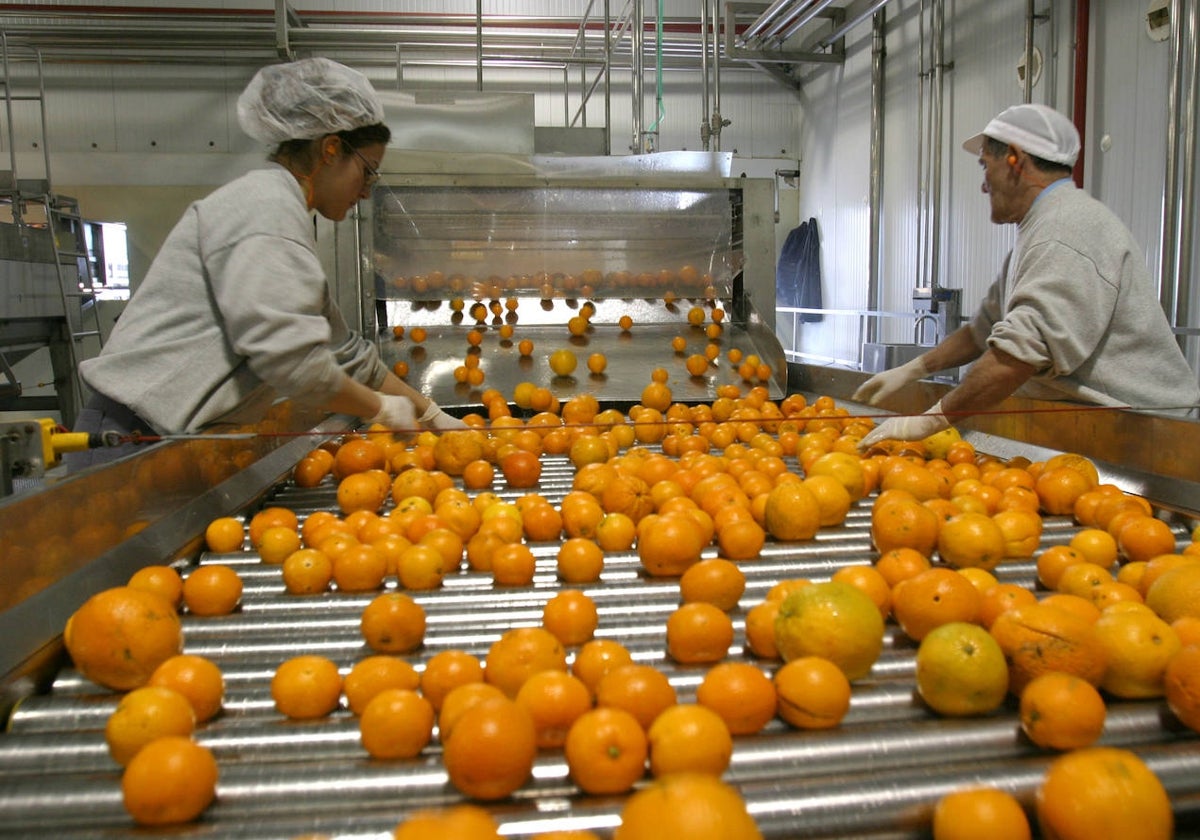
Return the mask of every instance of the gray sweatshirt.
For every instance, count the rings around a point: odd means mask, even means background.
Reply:
[[[1035,367],[1038,372],[1019,392],[1025,396],[1150,409],[1178,408],[1200,404],[1200,385],[1171,332],[1141,252],[1128,229],[1106,206],[1065,180],[1044,191],[1020,223],[1014,247],[970,326],[977,345],[995,348]]]
[[[236,179],[191,205],[170,233],[99,356],[79,365],[87,385],[132,409],[163,434],[193,432],[215,422],[252,423],[261,419],[272,402],[280,396],[319,405],[336,394],[344,373],[376,389],[388,373],[373,344],[349,329],[333,300],[317,254],[312,217],[297,180],[283,167],[274,164]]]

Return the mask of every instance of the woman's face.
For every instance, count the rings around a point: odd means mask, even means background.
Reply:
[[[375,144],[353,149],[337,137],[326,138],[325,142],[338,147],[333,155],[327,155],[323,160],[328,161],[314,174],[312,208],[331,221],[341,221],[358,201],[369,197],[371,187],[378,179],[378,173],[386,148],[385,144]]]

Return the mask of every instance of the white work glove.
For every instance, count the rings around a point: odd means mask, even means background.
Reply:
[[[941,400],[923,414],[912,416],[905,416],[889,418],[861,439],[858,445],[859,450],[866,450],[884,440],[921,440],[931,435],[949,428],[951,424],[942,412]]]
[[[414,430],[417,424],[414,405],[408,397],[403,396],[379,393],[382,408],[373,416],[365,419],[368,424],[380,424],[390,431],[401,431]]]
[[[462,420],[446,413],[431,399],[427,408],[420,418],[420,424],[435,431],[444,431],[465,429],[469,426]]]
[[[930,373],[922,357],[918,357],[898,367],[887,370],[872,376],[853,393],[851,399],[857,402],[864,402],[871,405],[877,405],[898,392],[905,386],[926,376]]]

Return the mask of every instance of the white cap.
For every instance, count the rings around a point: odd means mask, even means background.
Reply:
[[[384,122],[383,106],[369,81],[362,73],[326,58],[307,58],[288,63],[265,66],[255,75],[239,98],[237,105],[239,125],[251,138],[272,146],[288,140],[304,140]]]
[[[1074,166],[1080,150],[1080,140],[1078,132],[1073,123],[1064,115],[1048,106],[1037,104],[1022,104],[1007,108],[989,122],[982,132],[966,140],[961,146],[968,152],[978,155],[985,137],[1015,146],[1033,157],[1068,166]]]

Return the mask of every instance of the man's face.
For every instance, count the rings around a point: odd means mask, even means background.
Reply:
[[[1008,161],[1008,156],[1014,152],[1010,149],[999,155],[992,155],[986,143],[979,154],[979,163],[983,171],[982,191],[989,196],[992,222],[998,224],[1020,221],[1024,214],[1024,208],[1017,208],[1018,187],[1020,182],[1019,169]]]

